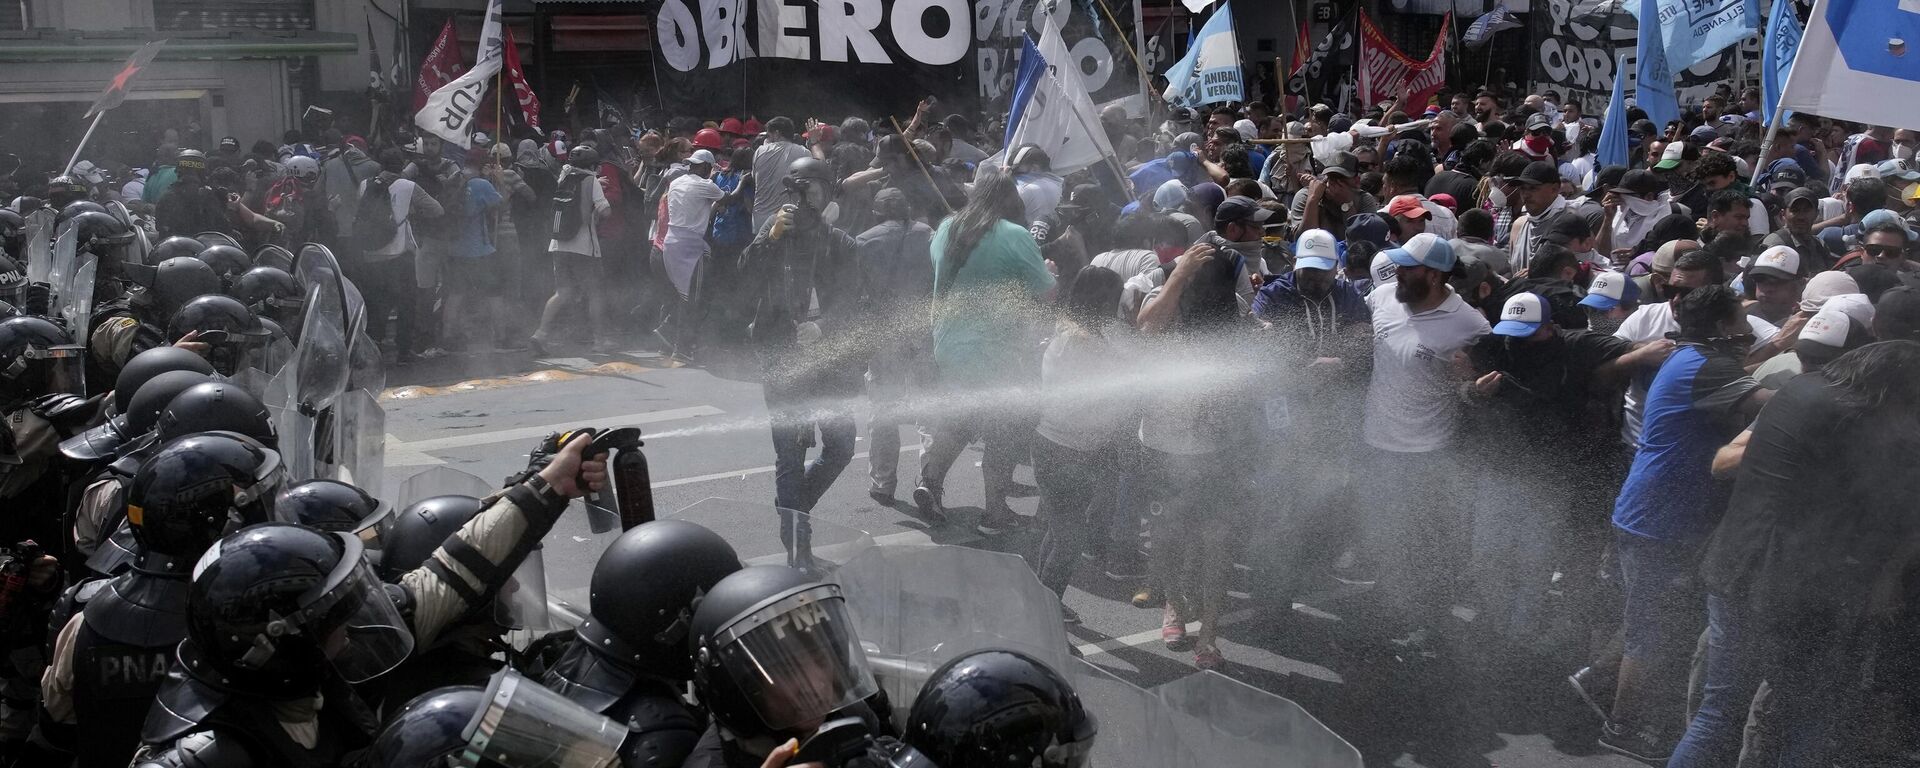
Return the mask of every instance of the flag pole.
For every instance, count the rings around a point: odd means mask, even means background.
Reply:
[[[896,117],[888,116],[896,131],[900,136],[906,149],[928,182],[934,195],[939,198],[951,215],[957,212],[946,198],[931,175],[930,171],[914,147],[912,140],[907,138],[906,133]]]
[[[62,175],[68,175],[79,160],[80,156],[107,111],[103,111],[96,113],[70,159],[63,170]]]

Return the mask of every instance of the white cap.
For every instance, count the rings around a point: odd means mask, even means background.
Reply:
[[[1637,285],[1623,273],[1609,270],[1596,273],[1589,286],[1587,295],[1579,304],[1605,310],[1612,309],[1624,302],[1637,301],[1639,292]]]
[[[1545,299],[1538,294],[1529,291],[1516,294],[1505,302],[1499,316],[1499,321],[1491,329],[1494,334],[1515,337],[1527,337],[1538,331],[1543,323],[1549,319],[1550,311]]]
[[[1337,267],[1339,256],[1336,240],[1328,231],[1320,229],[1311,229],[1301,233],[1295,243],[1294,250],[1295,261],[1293,269],[1311,268],[1331,271]]]
[[[1836,270],[1817,273],[1804,287],[1799,307],[1801,311],[1818,312],[1831,297],[1847,294],[1857,294],[1862,293],[1853,277],[1845,272]]]
[[[1802,260],[1796,250],[1786,245],[1777,245],[1768,248],[1760,253],[1748,268],[1748,273],[1754,275],[1764,275],[1787,280],[1798,279]]]
[[[715,158],[709,150],[705,149],[700,149],[695,151],[689,156],[688,161],[690,164],[711,165],[715,164]]]
[[[1751,178],[1752,172],[1750,164],[1743,158],[1737,156],[1733,158],[1736,166],[1736,177],[1742,179]]]
[[[1824,307],[1811,318],[1801,330],[1799,340],[1820,344],[1837,349],[1844,347],[1852,324],[1857,323],[1864,327],[1871,327],[1873,310],[1866,297],[1861,294],[1843,294],[1829,299]]]
[[[1873,164],[1861,163],[1863,164],[1857,164],[1849,168],[1844,177],[1843,184],[1864,178],[1878,178],[1879,174]]]
[[[1397,283],[1397,266],[1384,249],[1375,255],[1370,263],[1369,269],[1376,286]]]

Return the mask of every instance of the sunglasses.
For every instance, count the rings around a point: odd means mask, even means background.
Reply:
[[[1877,257],[1887,257],[1897,255],[1904,253],[1905,248],[1901,246],[1878,244],[1866,244],[1861,247],[1865,253]]]

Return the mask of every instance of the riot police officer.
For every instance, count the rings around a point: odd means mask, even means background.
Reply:
[[[206,246],[195,257],[207,263],[221,280],[224,290],[230,290],[234,280],[252,268],[252,261],[243,250],[236,246],[223,243],[214,243]]]
[[[695,602],[718,582],[741,567],[735,552],[719,535],[693,522],[657,519],[625,531],[597,561],[590,584],[589,614],[542,682],[573,701],[624,724],[630,733],[620,750],[621,764],[627,768],[680,765],[704,731],[704,718],[688,710],[677,693],[693,676],[686,635]]]
[[[96,307],[87,341],[87,373],[103,381],[116,379],[125,361],[142,352],[180,340],[165,338],[165,325],[180,307],[195,297],[219,292],[219,278],[205,262],[191,257],[170,257],[153,266],[122,263],[127,276],[137,288],[126,295]]]
[[[853,240],[843,231],[833,227],[827,215],[838,185],[826,160],[805,158],[792,162],[783,183],[795,192],[799,202],[779,209],[742,255],[743,268],[763,281],[756,292],[750,335],[760,358],[776,463],[775,506],[782,510],[781,537],[793,566],[812,567],[809,523],[785,511],[809,512],[852,458],[856,434],[855,415],[850,409],[823,408],[821,403],[852,402],[859,395],[868,355],[861,344],[852,343],[858,299],[864,292],[860,284]],[[815,443],[817,430],[821,451],[817,461],[807,462],[806,453]],[[809,308],[817,292],[821,315],[809,320]]]
[[[243,273],[234,281],[229,294],[244,304],[258,316],[272,320],[289,333],[298,334],[304,302],[304,292],[297,280],[284,270],[268,266],[255,266]]]
[[[92,299],[96,302],[112,301],[122,295],[124,278],[123,263],[127,257],[129,247],[137,237],[131,227],[106,212],[86,211],[75,216],[69,221],[76,234],[78,251],[94,255],[97,264],[92,291]],[[4,277],[0,275],[0,298],[4,298]]]
[[[374,734],[371,712],[350,687],[390,671],[416,647],[431,647],[449,624],[476,608],[466,596],[497,588],[554,523],[571,498],[606,485],[604,460],[582,461],[589,440],[583,437],[568,444],[545,469],[512,487],[453,538],[466,555],[443,546],[431,556],[437,567],[420,567],[403,575],[392,589],[383,586],[354,535],[277,522],[251,526],[227,537],[202,557],[190,588],[187,633],[142,728],[143,747],[134,764],[166,768],[194,765],[273,766],[329,766],[369,743]]]
[[[207,246],[199,240],[185,235],[174,235],[162,240],[154,247],[149,255],[149,260],[153,265],[172,258],[185,257],[197,258],[201,251]]]
[[[273,511],[276,520],[301,524],[325,531],[350,533],[360,538],[371,549],[381,549],[380,533],[392,516],[392,506],[352,484],[330,479],[313,479],[291,485],[285,489],[275,501]]]
[[[140,550],[131,570],[114,577],[85,600],[83,610],[65,623],[55,639],[52,661],[42,680],[43,704],[52,722],[71,725],[75,757],[82,768],[125,766],[139,744],[139,723],[165,675],[175,647],[185,638],[189,572],[203,552],[226,534],[245,525],[267,521],[271,503],[285,477],[277,452],[237,433],[209,432],[184,437],[161,449],[139,469],[128,490],[128,519]]]
[[[270,332],[246,306],[231,296],[215,293],[190,299],[172,315],[167,326],[167,338],[186,339],[192,333],[196,341],[207,345],[206,357],[218,373],[230,377],[254,365],[256,353],[263,349],[270,337]]]
[[[230,228],[225,194],[208,185],[207,159],[202,151],[193,149],[184,149],[179,152],[176,162],[177,179],[158,202],[155,211],[157,225],[161,234],[169,236],[178,235],[190,236],[207,231],[224,231]]]
[[[74,346],[64,328],[42,317],[22,316],[0,321],[0,415],[4,415],[6,428],[0,431],[0,504],[12,511],[0,525],[0,541],[13,542],[32,539],[57,547],[60,540],[59,524],[64,485],[54,463],[59,442],[87,428],[99,409],[99,401],[83,399],[84,373],[80,347]]]
[[[49,180],[45,200],[46,207],[58,211],[64,210],[68,205],[77,201],[90,200],[93,191],[84,180],[72,175],[62,175]]]
[[[0,207],[0,250],[13,259],[25,259],[24,241],[27,227],[25,219],[19,212],[10,208]]]
[[[615,761],[614,750],[627,735],[617,724],[519,676],[512,668],[502,670],[485,686],[449,686],[432,690],[406,703],[383,727],[363,758],[366,768],[439,768],[450,765],[471,765],[475,768],[502,768],[506,766],[605,766]],[[673,763],[661,763],[659,768],[672,768]]]
[[[880,691],[868,666],[838,585],[820,582],[799,569],[781,566],[745,567],[722,579],[699,601],[690,623],[690,644],[694,661],[694,685],[699,700],[709,708],[713,721],[685,764],[689,768],[753,768],[778,747],[793,738],[807,743],[802,759],[812,759],[816,749],[842,763],[868,751],[878,737],[891,735],[865,701]]]
[[[909,712],[902,739],[907,747],[940,768],[995,768],[1014,765],[1044,768],[1078,768],[1087,765],[1098,726],[1064,676],[1029,654],[1007,650],[983,650],[957,657],[939,668],[922,687]],[[915,765],[896,756],[896,764]]]

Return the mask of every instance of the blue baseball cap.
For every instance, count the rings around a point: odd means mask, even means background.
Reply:
[[[1523,292],[1510,297],[1504,304],[1500,314],[1500,321],[1492,327],[1492,333],[1513,337],[1526,337],[1536,333],[1551,316],[1547,301],[1541,296],[1531,292]]]
[[[1588,293],[1579,303],[1583,306],[1591,307],[1602,310],[1611,310],[1623,303],[1637,302],[1639,297],[1639,288],[1634,281],[1621,272],[1611,271],[1603,271],[1595,275],[1588,289]]]
[[[1424,266],[1441,272],[1451,272],[1456,264],[1456,257],[1448,241],[1432,233],[1420,233],[1409,239],[1403,246],[1385,251],[1392,262],[1399,266],[1408,267]]]
[[[1383,214],[1372,212],[1353,214],[1346,220],[1346,241],[1351,242],[1357,240],[1363,240],[1382,246],[1387,244],[1392,227]]]

